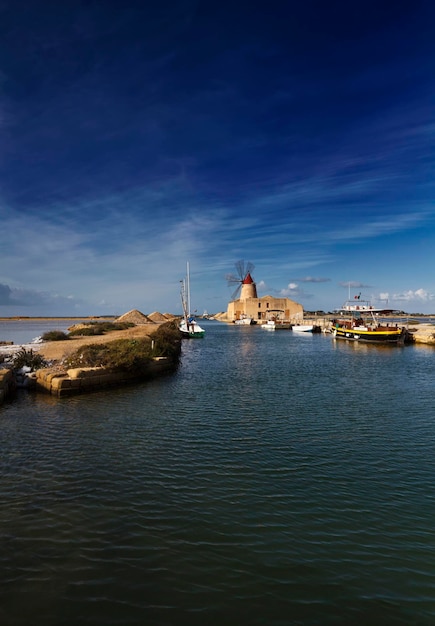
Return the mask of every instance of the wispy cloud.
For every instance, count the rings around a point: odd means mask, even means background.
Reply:
[[[321,277],[317,277],[307,276],[301,278],[293,279],[297,282],[310,283],[321,283],[330,282],[331,278]]]
[[[372,288],[371,285],[366,284],[356,281],[351,281],[345,282],[347,281],[343,281],[338,284],[342,287],[353,289],[369,288],[370,289]]]

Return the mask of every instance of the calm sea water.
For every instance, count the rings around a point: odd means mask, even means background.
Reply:
[[[0,319],[0,341],[13,341],[16,345],[30,343],[47,332],[54,330],[58,330],[66,332],[68,328],[75,324],[82,322],[89,322],[89,318],[83,319],[70,319],[65,318],[59,319],[43,320],[31,319],[25,321],[11,320],[4,321]]]
[[[208,625],[435,625],[435,408],[434,403],[435,351],[423,346],[387,347],[348,344],[324,335],[295,335],[289,331],[265,332],[257,327],[238,327],[209,322],[205,339],[184,341],[182,364],[175,375],[134,387],[62,400],[24,392],[0,409],[1,472],[0,493],[0,623],[5,626],[22,625]]]

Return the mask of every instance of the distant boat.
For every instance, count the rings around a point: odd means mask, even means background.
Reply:
[[[382,344],[399,344],[404,343],[406,335],[405,329],[389,323],[383,323],[379,318],[380,314],[392,313],[392,309],[384,309],[373,307],[369,301],[365,300],[360,301],[359,296],[353,300],[348,301],[338,310],[349,316],[344,319],[335,319],[332,323],[332,333],[335,338],[371,343]]]
[[[268,318],[266,322],[260,326],[265,330],[274,330],[278,329],[290,328],[290,324],[285,324],[280,318],[280,314],[285,312],[281,309],[267,309],[267,314]]]
[[[181,297],[183,312],[183,318],[179,325],[179,329],[183,336],[189,338],[199,338],[204,337],[205,333],[204,329],[198,324],[190,312],[190,272],[189,263],[187,263],[187,270],[186,279],[181,282]]]
[[[250,325],[254,324],[254,321],[252,317],[243,316],[240,318],[235,320],[234,323],[237,325]]]
[[[275,320],[268,320],[263,324],[262,323],[261,328],[265,330],[274,331],[275,331],[276,327],[276,325]]]
[[[301,324],[297,324],[292,326],[292,331],[297,332],[313,332],[313,325],[311,324],[307,325]]]

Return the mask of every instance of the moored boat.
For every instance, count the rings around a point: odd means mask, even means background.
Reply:
[[[275,320],[268,320],[263,324],[262,323],[261,328],[265,330],[274,331],[275,331],[276,327],[276,325]]]
[[[181,281],[181,298],[183,310],[183,318],[179,325],[179,329],[183,336],[189,338],[200,338],[205,336],[205,331],[197,322],[190,312],[190,276],[189,263],[187,263],[187,275],[185,280]]]
[[[307,325],[307,324],[297,324],[292,326],[292,331],[297,332],[313,332],[313,325],[311,324]]]
[[[197,338],[205,336],[205,332],[203,328],[199,325],[193,317],[187,317],[180,322],[179,329],[183,336],[190,338]]]
[[[233,322],[237,325],[251,325],[255,322],[254,321],[252,317],[243,316],[238,319],[237,319]]]
[[[347,301],[339,311],[349,316],[343,319],[338,318],[332,321],[332,333],[335,338],[379,344],[400,344],[404,343],[406,335],[406,330],[396,324],[382,321],[381,316],[392,312],[392,310],[373,307],[369,301],[360,301],[358,296],[354,301]]]

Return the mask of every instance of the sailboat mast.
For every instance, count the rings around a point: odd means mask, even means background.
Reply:
[[[189,262],[187,262],[187,309],[188,315],[190,318],[190,269]]]

